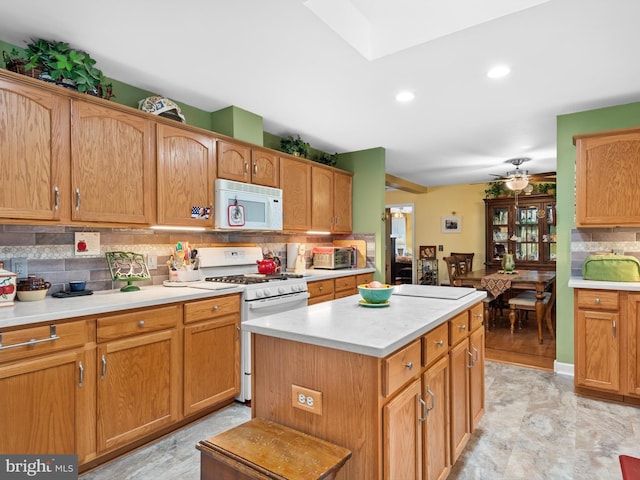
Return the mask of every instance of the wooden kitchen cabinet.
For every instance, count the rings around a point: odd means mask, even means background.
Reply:
[[[573,140],[576,150],[576,227],[584,227],[640,226],[640,199],[637,194],[637,183],[629,180],[640,178],[640,127],[592,133],[574,136]]]
[[[2,333],[0,353],[0,415],[3,433],[0,437],[0,451],[6,454],[78,454],[78,461],[82,463],[95,457],[95,348],[93,344],[85,345],[90,339],[90,326],[85,320],[56,324],[53,333],[50,326],[27,327]],[[36,344],[21,346],[15,346],[24,343],[29,343],[32,339],[45,341]]]
[[[310,296],[308,300],[308,305],[312,305],[334,299],[334,291],[335,285],[333,279],[311,281],[307,282],[307,286]]]
[[[178,421],[180,417],[179,406],[181,387],[180,381],[181,351],[177,327],[182,315],[182,305],[172,305],[164,307],[141,309],[125,313],[99,317],[97,321],[97,367],[98,371],[97,392],[97,449],[101,453],[121,447]]]
[[[184,307],[184,363],[183,367],[184,395],[184,415],[187,416],[220,403],[232,401],[240,390],[240,295],[235,294],[186,303]]]
[[[71,157],[72,221],[136,224],[150,224],[154,218],[155,167],[152,152],[152,121],[143,115],[137,115],[118,109],[79,100],[71,99]]]
[[[342,298],[347,296],[354,295],[358,293],[357,284],[357,280],[355,275],[348,276],[340,277],[334,279],[334,299]]]
[[[218,158],[217,165],[219,178],[277,188],[280,183],[279,156],[275,151],[246,145],[225,140],[217,140],[217,147]]]
[[[68,181],[69,163],[69,99],[61,95],[12,80],[8,72],[2,71],[0,78],[0,155],[2,161],[2,188],[0,188],[0,218],[36,220],[58,220],[69,215],[69,185]]]
[[[486,264],[487,268],[501,269],[502,256],[506,253],[514,254],[516,268],[548,270],[555,270],[557,253],[556,240],[556,223],[555,198],[550,195],[532,195],[530,196],[519,196],[517,206],[513,197],[493,199],[485,199],[486,244]]]
[[[312,208],[311,197],[312,188],[311,183],[311,165],[307,162],[292,159],[284,157],[280,157],[280,183],[283,194],[283,228],[287,231],[307,231],[311,229],[311,212]]]
[[[369,283],[373,280],[373,273],[364,273],[366,274],[351,275],[339,277],[332,279],[319,280],[306,282],[310,296],[308,303],[310,305],[336,299],[358,294],[358,285]]]
[[[352,229],[352,175],[345,173],[339,173],[327,168],[312,166],[312,203],[311,207],[312,217],[311,226],[312,230],[340,233],[350,233]]]
[[[640,294],[636,293],[628,293],[627,332],[625,336],[627,339],[626,361],[627,375],[627,383],[625,393],[635,397],[640,397]]]
[[[425,480],[443,480],[449,475],[451,464],[449,434],[449,358],[445,355],[427,369],[422,378],[422,400],[426,402],[423,435]]]
[[[216,176],[215,140],[212,136],[162,124],[157,124],[157,220],[160,225],[213,227],[213,210],[214,194],[213,187]],[[201,207],[211,209],[208,218],[191,215]]]
[[[279,157],[276,152],[265,149],[257,148],[251,148],[251,183],[275,188],[279,188],[280,182]]]

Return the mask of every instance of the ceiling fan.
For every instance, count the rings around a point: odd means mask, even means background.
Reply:
[[[517,192],[525,189],[532,183],[556,183],[556,172],[549,172],[534,174],[529,174],[527,170],[521,170],[519,166],[532,159],[529,158],[521,157],[508,160],[507,163],[511,163],[515,168],[515,169],[506,173],[507,176],[493,175],[499,177],[496,181],[500,181],[504,182],[506,187]]]

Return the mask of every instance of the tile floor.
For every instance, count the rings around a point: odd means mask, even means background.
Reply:
[[[631,407],[577,397],[573,392],[573,379],[544,371],[488,362],[486,368],[486,410],[485,415],[449,476],[448,480],[562,480],[621,480],[618,454],[640,456],[640,408]],[[209,416],[195,424],[82,476],[81,480],[199,480],[199,453],[195,448],[197,442],[250,419],[250,409],[240,404],[235,404]]]

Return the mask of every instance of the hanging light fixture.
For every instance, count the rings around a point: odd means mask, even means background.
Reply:
[[[520,170],[519,166],[526,161],[531,160],[528,158],[515,158],[508,161],[516,167],[515,171],[507,172],[507,177],[505,184],[509,189],[517,192],[522,191],[529,183],[529,176],[527,170]]]

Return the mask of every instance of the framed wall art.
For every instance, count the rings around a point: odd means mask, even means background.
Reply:
[[[425,260],[432,260],[436,259],[436,246],[420,246],[419,251],[419,258]]]
[[[442,233],[461,233],[462,229],[460,228],[462,227],[461,223],[462,221],[461,216],[442,216],[441,219],[441,229]]]

